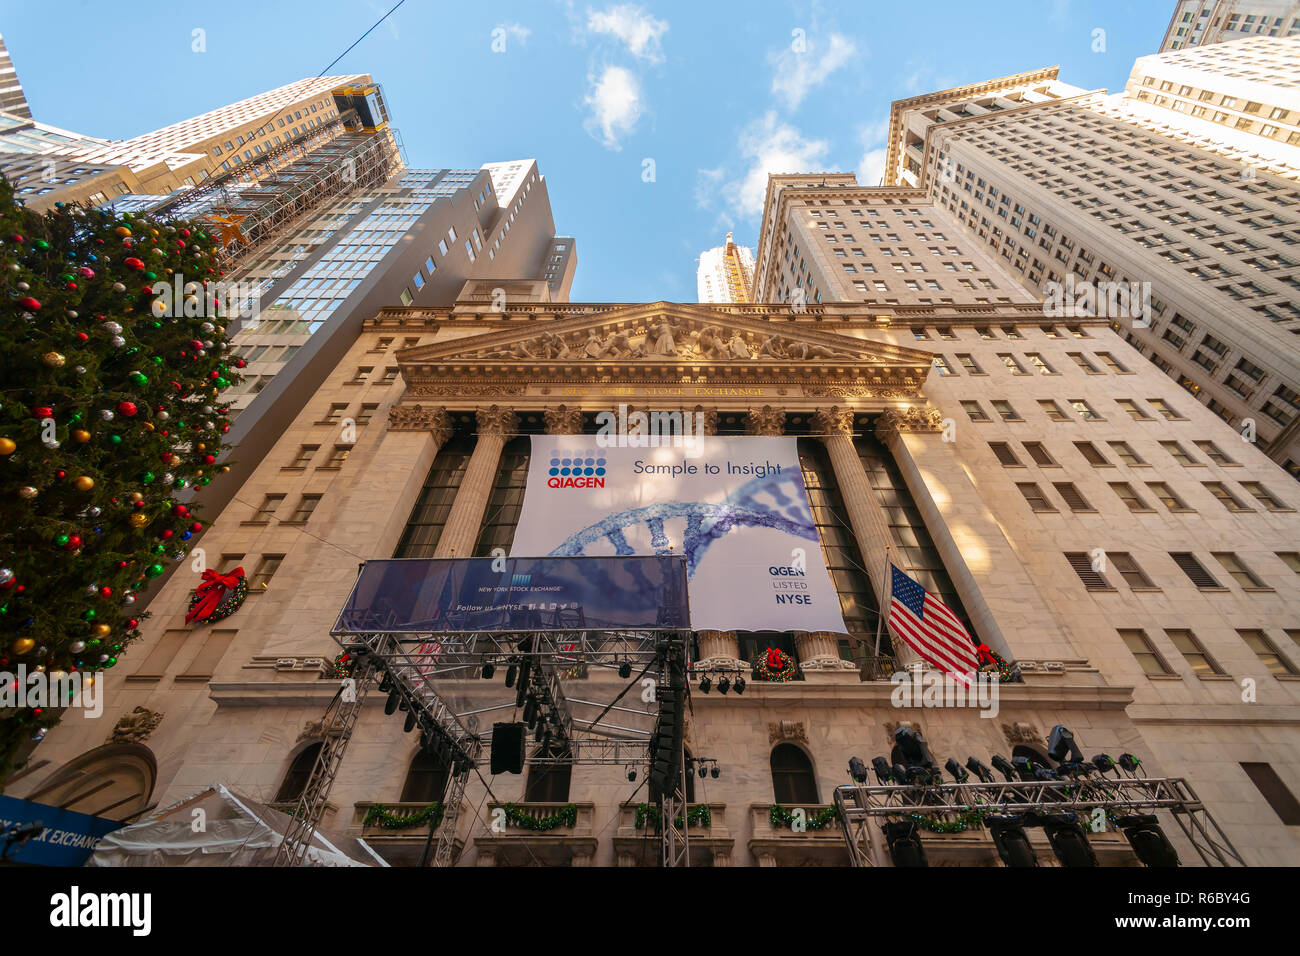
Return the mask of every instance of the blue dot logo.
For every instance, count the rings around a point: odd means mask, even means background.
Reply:
[[[595,474],[598,476],[604,476],[607,470],[603,467],[597,467],[595,470]]]
[[[557,476],[559,473],[559,469],[555,467],[549,468],[549,474],[552,476]]]

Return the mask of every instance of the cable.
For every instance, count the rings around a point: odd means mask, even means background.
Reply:
[[[345,50],[320,73],[317,78],[324,76],[327,72],[373,31],[377,27],[402,5],[406,0],[399,0],[399,2],[374,24]]]

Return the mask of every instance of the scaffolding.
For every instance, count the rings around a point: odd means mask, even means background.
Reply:
[[[1069,779],[1051,780],[883,785],[847,784],[834,789],[834,803],[853,867],[883,865],[884,855],[879,839],[880,824],[919,816],[937,821],[954,820],[968,814],[1071,813],[1089,815],[1100,808],[1108,818],[1116,814],[1154,814],[1159,811],[1172,817],[1206,867],[1246,866],[1245,861],[1184,778],[1109,777],[1097,774]]]

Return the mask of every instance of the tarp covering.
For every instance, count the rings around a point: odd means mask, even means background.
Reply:
[[[115,831],[102,840],[86,865],[95,867],[250,866],[271,866],[292,819],[286,814],[238,794],[218,783],[171,807],[156,812],[140,822]],[[352,858],[318,833],[303,859],[306,865],[335,867],[383,865],[382,861],[368,857],[360,840],[355,852],[366,861]]]

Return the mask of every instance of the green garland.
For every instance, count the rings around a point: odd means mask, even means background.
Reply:
[[[355,665],[350,656],[347,652],[343,652],[336,656],[331,665],[328,676],[333,679],[344,679],[352,676]]]
[[[954,820],[938,820],[928,816],[919,814],[906,814],[907,819],[924,829],[937,834],[957,834],[971,829],[984,828],[985,812],[966,807]],[[1090,829],[1091,810],[1083,810],[1078,813],[1083,819],[1081,823],[1086,829]],[[1113,827],[1118,818],[1115,812],[1108,808],[1105,813],[1108,821]]]
[[[643,829],[649,819],[657,828],[661,819],[661,812],[658,807],[648,803],[640,803],[636,805],[635,822],[635,829]],[[711,827],[711,812],[708,804],[696,804],[688,809],[686,816],[687,826],[700,826],[706,828]],[[674,818],[674,827],[679,828],[683,827],[683,819],[680,812]]]
[[[526,813],[516,804],[510,803],[501,805],[509,822],[523,829],[535,831],[548,831],[561,826],[572,827],[576,824],[577,816],[577,806],[571,803],[564,806],[555,814],[540,818],[531,816]]]
[[[837,820],[836,809],[832,806],[805,818],[805,829],[809,831],[819,831],[826,828]],[[785,827],[794,830],[793,824],[796,818],[793,812],[779,805],[773,805],[769,811],[769,822],[775,828]]]
[[[406,829],[428,823],[431,830],[437,828],[441,822],[444,811],[443,804],[435,802],[430,804],[418,812],[407,816],[396,815],[380,804],[375,804],[368,810],[363,822],[363,826],[376,825],[383,829]]]

